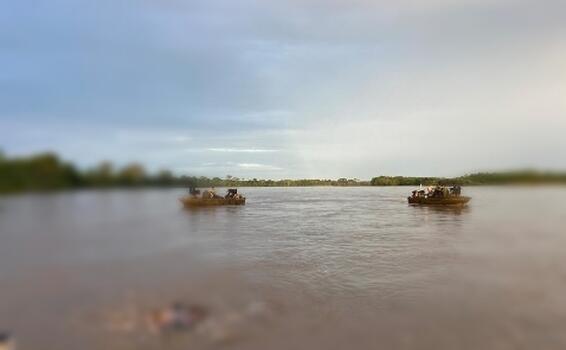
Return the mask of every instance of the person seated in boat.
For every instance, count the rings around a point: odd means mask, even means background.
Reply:
[[[189,194],[194,197],[198,196],[201,193],[200,190],[199,190],[194,187],[190,187],[189,190]]]
[[[425,197],[426,199],[426,193],[425,189],[420,189],[412,191],[412,198],[416,198]]]
[[[438,198],[442,198],[447,196],[448,194],[448,190],[446,187],[439,185],[437,185],[433,190],[432,195],[429,197]]]
[[[459,196],[461,191],[459,187],[460,186],[455,185],[451,187],[450,188],[448,192],[448,196]]]
[[[441,191],[439,187],[440,186],[437,186],[433,189],[431,197],[436,198],[440,197],[442,192]]]
[[[237,193],[237,189],[228,189],[225,198],[228,199],[235,199],[239,197],[239,195]]]

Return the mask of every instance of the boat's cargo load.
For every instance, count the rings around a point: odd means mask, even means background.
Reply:
[[[200,191],[193,189],[190,190],[190,195],[180,198],[180,200],[185,207],[213,206],[226,205],[245,205],[246,198],[240,194],[238,194],[237,189],[228,189],[227,194],[223,197],[217,194],[214,189],[210,189],[203,191],[201,196],[199,197]]]
[[[408,197],[408,204],[427,205],[466,205],[471,199],[470,197],[462,196],[461,193],[461,187],[457,185],[449,188],[445,186],[439,186],[422,188],[412,191],[412,195]]]

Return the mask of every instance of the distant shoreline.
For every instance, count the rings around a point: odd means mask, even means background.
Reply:
[[[566,184],[566,172],[548,172],[533,170],[521,170],[501,172],[477,173],[452,178],[434,177],[378,176],[368,181],[354,178],[322,179],[285,179],[281,180],[259,179],[242,179],[228,175],[224,178],[199,176],[176,176],[168,170],[163,170],[155,174],[148,174],[141,164],[133,164],[117,169],[109,162],[104,162],[96,167],[82,171],[71,163],[63,161],[54,153],[44,153],[28,157],[6,158],[0,152],[0,194],[31,192],[47,192],[72,189],[153,188],[222,187],[367,187],[451,185],[471,186],[490,185],[537,184]]]

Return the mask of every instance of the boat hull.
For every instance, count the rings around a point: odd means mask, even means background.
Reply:
[[[470,197],[462,196],[456,196],[454,197],[433,198],[431,197],[427,198],[423,197],[408,197],[408,203],[418,205],[455,205],[453,206],[463,205],[467,204],[471,199]]]
[[[216,198],[208,199],[189,197],[184,197],[179,199],[184,207],[203,207],[212,206],[235,205],[244,205],[246,200],[245,198]]]

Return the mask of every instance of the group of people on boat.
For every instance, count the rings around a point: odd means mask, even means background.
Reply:
[[[228,189],[225,196],[218,195],[214,187],[207,189],[202,192],[194,187],[191,187],[189,190],[190,195],[194,198],[198,198],[201,194],[201,198],[205,200],[210,199],[239,199],[243,197],[239,194],[238,195],[237,189]]]
[[[412,191],[412,197],[415,198],[423,197],[424,198],[439,198],[456,197],[461,195],[461,186],[457,185],[450,187],[439,185],[435,186],[429,186],[425,188],[421,187],[420,189]]]

